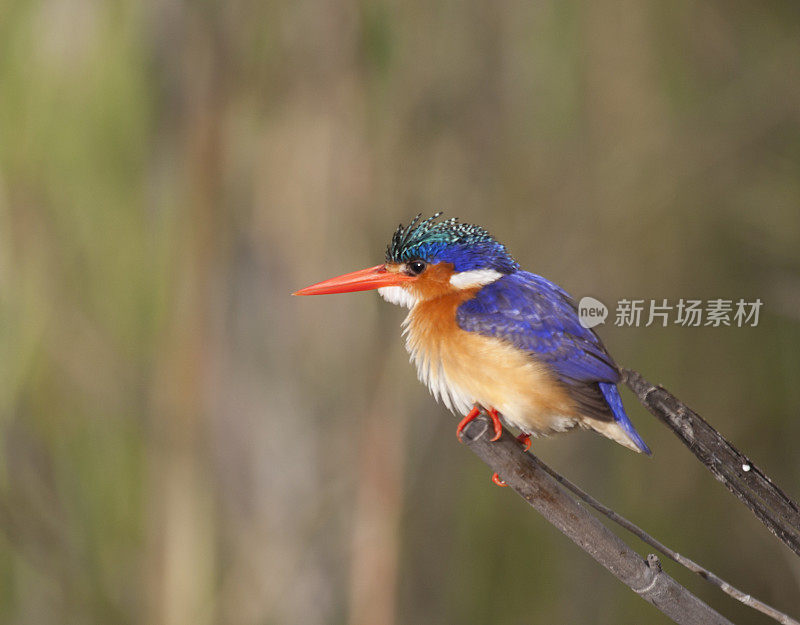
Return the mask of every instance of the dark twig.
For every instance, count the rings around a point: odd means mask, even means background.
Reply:
[[[677,623],[684,625],[705,625],[730,624],[730,621],[711,608],[662,571],[658,558],[652,554],[645,560],[563,489],[533,456],[525,452],[515,438],[504,430],[500,439],[495,442],[490,441],[490,422],[484,414],[466,426],[462,433],[462,439],[468,447],[504,479],[506,483],[557,528],[630,588]]]
[[[749,508],[766,527],[796,553],[800,556],[800,508],[771,479],[702,418],[662,387],[653,385],[633,370],[622,370],[623,380],[650,412],[667,425],[714,475],[721,482]]]
[[[668,547],[625,518],[615,512],[597,500],[567,479],[556,472],[536,458],[542,469],[588,504],[672,560],[704,578],[730,596],[744,604],[772,618],[783,625],[800,625],[796,620],[784,613],[739,590],[707,569]]]

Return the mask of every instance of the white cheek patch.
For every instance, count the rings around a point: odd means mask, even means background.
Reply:
[[[387,286],[377,289],[380,296],[390,303],[409,308],[412,308],[417,303],[417,299],[407,290],[399,286]]]
[[[483,286],[492,283],[504,275],[492,269],[480,269],[455,273],[451,276],[449,281],[452,286],[461,289],[473,288]]]

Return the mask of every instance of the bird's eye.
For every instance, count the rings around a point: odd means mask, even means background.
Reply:
[[[410,273],[414,275],[418,275],[422,273],[426,269],[427,265],[426,261],[418,260],[410,261],[407,266]]]

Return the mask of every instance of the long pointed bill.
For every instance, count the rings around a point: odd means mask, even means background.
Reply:
[[[413,281],[415,277],[387,271],[384,264],[346,274],[320,282],[302,289],[292,294],[304,296],[310,295],[343,293],[370,290],[388,286],[396,286],[406,282]]]

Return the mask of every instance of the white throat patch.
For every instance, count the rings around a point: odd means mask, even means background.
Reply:
[[[492,283],[504,275],[492,269],[480,269],[478,270],[465,271],[453,274],[449,279],[450,284],[459,289],[465,289],[483,286]]]
[[[399,286],[387,286],[377,289],[380,296],[390,303],[399,305],[408,308],[412,308],[417,302],[417,298],[412,295],[409,291]]]

